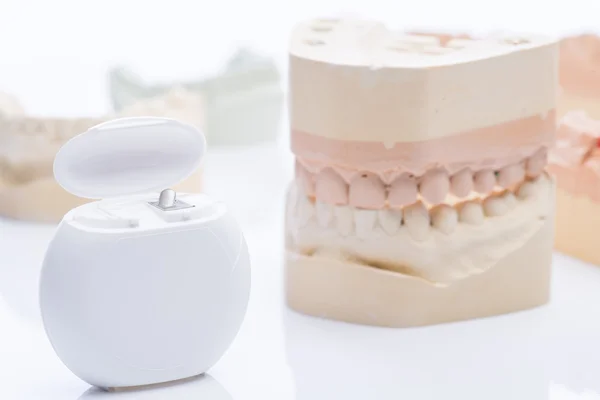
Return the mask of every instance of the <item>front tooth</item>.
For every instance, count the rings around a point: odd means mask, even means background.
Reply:
[[[502,216],[508,212],[508,206],[503,198],[499,196],[493,195],[486,198],[483,202],[483,208],[487,216]]]
[[[339,232],[342,236],[347,236],[351,234],[354,227],[353,225],[354,223],[353,213],[351,208],[346,206],[336,206],[333,210],[337,228]]]
[[[317,221],[319,225],[323,228],[329,227],[333,217],[333,206],[329,204],[323,203],[317,200],[316,205],[316,211]]]
[[[396,234],[399,229],[402,222],[402,211],[400,210],[385,209],[379,211],[378,219],[379,223],[382,228],[388,235],[392,235]]]
[[[371,234],[376,222],[377,218],[377,210],[370,210],[354,209],[354,219],[355,223],[356,235],[361,238],[367,238]]]
[[[337,205],[344,205],[348,203],[348,186],[341,176],[331,169],[327,168],[320,172],[315,179],[315,195],[317,199],[325,203]]]
[[[474,177],[474,188],[477,192],[482,194],[486,194],[492,191],[492,190],[496,184],[496,177],[494,171],[487,169],[489,170],[483,170],[476,173]]]
[[[446,234],[452,233],[455,229],[457,225],[458,221],[458,215],[455,209],[449,205],[443,204],[433,208],[431,211],[431,217],[433,226],[437,229]]]
[[[478,202],[470,201],[463,204],[460,208],[459,217],[460,221],[468,224],[477,225],[483,223],[485,217],[482,206]]]
[[[422,241],[426,239],[429,233],[430,227],[430,221],[427,209],[420,201],[404,208],[404,213],[403,217],[404,223],[408,231],[412,238],[418,241]]]
[[[438,204],[443,202],[449,192],[450,186],[448,175],[445,170],[432,170],[427,172],[426,172],[422,179],[420,186],[420,193],[427,202],[431,204]]]
[[[304,227],[314,216],[315,212],[315,208],[312,202],[304,195],[300,195],[297,206],[298,220],[300,227]]]
[[[404,175],[394,180],[390,186],[388,198],[388,202],[391,207],[398,208],[414,203],[417,200],[418,190],[416,181],[414,177],[408,175]]]
[[[463,169],[451,177],[450,185],[451,191],[454,195],[460,198],[465,197],[470,194],[473,189],[473,176],[472,172],[468,169]]]
[[[386,189],[384,184],[378,176],[372,173],[362,173],[351,181],[349,192],[349,204],[355,207],[367,209],[380,209],[385,205],[386,195]]]

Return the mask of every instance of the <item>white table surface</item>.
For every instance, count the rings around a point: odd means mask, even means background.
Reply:
[[[600,399],[600,269],[557,254],[554,258],[552,303],[539,309],[488,319],[406,330],[372,328],[310,318],[289,311],[284,305],[282,280],[284,187],[291,177],[292,162],[284,139],[279,145],[233,150],[212,150],[206,161],[207,192],[227,202],[243,226],[253,261],[253,286],[248,313],[237,339],[222,360],[202,379],[171,387],[140,392],[109,394],[93,390],[69,372],[53,353],[40,324],[37,305],[37,282],[44,251],[55,227],[0,219],[0,400],[181,399],[289,400],[470,399],[529,400]],[[12,1],[0,0],[0,89],[17,94],[29,113],[55,115],[98,115],[109,110],[105,77],[107,67],[124,63],[150,80],[186,79],[217,70],[236,45],[247,44],[283,60],[289,27],[299,19],[341,10],[385,17],[391,22],[480,29],[507,28],[529,30],[560,30],[597,24],[600,5],[597,0],[543,1],[510,0],[491,2],[421,0],[405,4],[383,0],[219,1],[201,9],[197,1],[172,0],[167,3],[107,0],[96,3],[67,0]]]
[[[55,227],[0,219],[0,400],[155,399],[316,400],[345,399],[513,399],[536,400],[559,399],[600,399],[600,269],[557,254],[554,259],[553,292],[551,304],[538,309],[494,318],[422,328],[399,330],[357,326],[303,316],[287,309],[284,303],[282,280],[282,219],[284,187],[291,176],[291,158],[283,140],[280,144],[233,150],[214,150],[206,160],[207,191],[212,195],[225,200],[243,225],[253,262],[253,285],[248,314],[237,339],[221,361],[209,373],[207,378],[176,386],[140,392],[109,394],[92,390],[67,370],[55,355],[44,335],[37,310],[37,280],[44,251]]]

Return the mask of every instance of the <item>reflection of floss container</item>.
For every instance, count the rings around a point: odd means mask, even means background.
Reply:
[[[162,384],[143,388],[138,390],[120,389],[107,391],[96,388],[91,388],[81,395],[77,400],[163,400],[167,399],[172,400],[199,399],[222,400],[232,400],[231,394],[216,380],[208,374],[203,375],[203,376],[189,380],[185,380],[176,384]]]
[[[205,139],[195,128],[170,119],[144,117],[120,119],[98,125],[67,142],[57,154],[54,164],[54,175],[63,188],[78,196],[100,200],[73,209],[63,219],[48,249],[41,274],[40,301],[43,321],[49,338],[57,354],[69,369],[88,383],[102,387],[126,387],[172,381],[204,373],[218,361],[237,334],[246,311],[250,286],[249,256],[242,232],[223,204],[212,201],[202,194],[176,196],[174,191],[166,188],[179,182],[197,168],[205,149]]]

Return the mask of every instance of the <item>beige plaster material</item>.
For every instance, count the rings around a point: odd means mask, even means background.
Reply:
[[[442,44],[438,37],[392,32],[377,22],[340,20],[323,22],[311,21],[299,25],[293,32],[290,47],[290,95],[291,129],[333,139],[393,143],[421,141],[449,136],[526,118],[543,117],[554,109],[558,74],[558,46],[555,40],[536,36],[518,37],[492,37],[485,39],[454,39]]]
[[[600,60],[598,56],[600,52],[600,36],[590,33],[567,36],[560,41],[560,57],[559,80],[561,89],[557,107],[558,118],[560,118],[570,111],[585,110],[590,117],[600,120]]]
[[[313,202],[292,185],[288,194],[287,221],[289,244],[294,251],[300,254],[327,254],[342,260],[351,260],[373,267],[406,273],[439,285],[447,285],[486,272],[509,254],[526,244],[542,227],[554,208],[554,183],[545,175],[522,185],[527,187],[514,194],[509,191],[492,194],[483,199],[475,199],[450,206],[446,204],[428,209],[419,202],[399,210],[388,209],[371,210]],[[467,205],[478,207],[485,218],[480,222]]]
[[[499,261],[496,265],[485,272],[445,287],[437,286],[419,278],[326,256],[311,256],[299,255],[290,249],[287,253],[286,264],[286,285],[287,301],[292,309],[310,315],[354,323],[391,327],[409,327],[436,324],[492,316],[541,306],[549,301],[553,232],[553,220],[545,220],[544,226],[522,246]]]
[[[556,197],[556,234],[555,247],[559,251],[593,264],[600,265],[600,255],[598,235],[596,229],[600,224],[600,203],[594,201],[587,196],[577,195],[558,187]]]
[[[548,301],[554,225],[554,182],[544,171],[547,147],[552,147],[555,139],[555,115],[558,80],[558,43],[553,39],[534,36],[491,36],[486,38],[393,32],[378,22],[328,19],[304,22],[293,31],[290,48],[290,127],[297,166],[286,209],[286,284],[288,304],[295,310],[311,315],[355,323],[393,327],[418,326],[498,315],[541,305]]]
[[[568,112],[582,110],[586,112],[588,116],[596,120],[600,120],[600,91],[599,93],[599,97],[587,96],[568,93],[565,92],[558,97],[557,104],[557,117],[560,118],[564,117]]]

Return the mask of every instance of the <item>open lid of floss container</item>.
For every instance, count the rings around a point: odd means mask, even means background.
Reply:
[[[199,166],[206,149],[206,141],[204,135],[196,128],[172,119],[153,117],[134,117],[118,119],[97,125],[68,141],[58,152],[54,161],[54,175],[59,185],[72,194],[83,198],[94,199],[101,199],[161,191],[182,181],[193,173]]]

